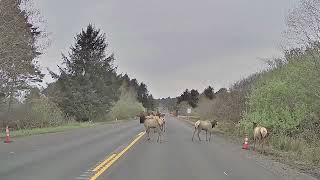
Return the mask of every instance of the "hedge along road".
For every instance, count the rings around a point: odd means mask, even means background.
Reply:
[[[307,180],[315,179],[307,175],[298,173],[290,169],[284,170],[280,164],[267,160],[259,160],[250,152],[244,151],[237,145],[230,143],[223,138],[213,135],[211,143],[205,142],[191,141],[192,134],[193,130],[191,126],[172,117],[167,118],[167,130],[164,134],[164,142],[160,144],[156,142],[156,135],[153,135],[151,142],[147,142],[143,132],[143,126],[137,121],[125,122],[116,124],[112,124],[60,133],[27,137],[18,139],[12,144],[0,144],[0,179],[3,180],[31,180],[84,179],[133,180],[166,179],[189,180],[199,179],[240,180],[257,179],[261,180],[280,179],[299,179]]]

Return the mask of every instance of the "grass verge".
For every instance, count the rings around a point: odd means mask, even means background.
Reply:
[[[75,123],[70,123],[60,126],[54,127],[40,128],[28,129],[24,129],[12,131],[10,131],[10,137],[17,137],[34,135],[41,134],[52,133],[65,131],[79,128],[83,128],[95,126],[95,123],[88,123],[90,122],[81,123],[73,122]],[[0,134],[0,138],[2,138],[6,137],[6,133],[5,132],[1,132]]]

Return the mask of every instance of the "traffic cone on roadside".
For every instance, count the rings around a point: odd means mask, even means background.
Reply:
[[[6,138],[4,142],[5,143],[11,143],[12,142],[10,138],[10,133],[8,125],[6,128]]]
[[[249,142],[248,136],[246,133],[245,136],[243,144],[242,149],[249,150],[249,143],[248,140]]]

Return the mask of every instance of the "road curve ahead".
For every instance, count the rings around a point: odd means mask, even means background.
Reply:
[[[313,180],[315,179],[305,174],[293,173],[284,173],[281,169],[274,167],[270,167],[270,162],[257,161],[256,158],[252,157],[251,153],[243,150],[237,145],[228,142],[224,139],[215,135],[210,143],[206,142],[191,141],[193,130],[190,125],[171,117],[167,121],[167,131],[164,136],[164,143],[160,144],[156,143],[156,135],[153,136],[151,142],[147,142],[144,136],[131,150],[126,156],[115,163],[97,179],[102,180],[191,180],[279,180],[283,180],[287,179],[298,180]],[[204,141],[204,136],[201,137]]]

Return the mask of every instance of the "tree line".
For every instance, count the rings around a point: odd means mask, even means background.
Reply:
[[[2,0],[0,3],[0,110],[0,117],[2,128],[11,123],[16,127],[21,127],[25,124],[31,124],[24,127],[35,127],[40,125],[31,123],[37,115],[48,118],[54,115],[45,116],[44,114],[56,113],[55,116],[80,121],[88,121],[103,117],[110,113],[112,108],[121,97],[121,86],[135,93],[130,93],[136,101],[142,104],[145,109],[150,110],[154,109],[155,104],[152,96],[148,90],[146,84],[140,83],[135,79],[131,78],[126,74],[117,74],[117,69],[114,63],[115,59],[114,54],[108,52],[108,43],[106,40],[106,35],[99,29],[90,24],[74,37],[74,43],[67,54],[62,55],[63,64],[59,65],[59,72],[49,72],[55,81],[43,89],[39,88],[38,84],[43,81],[44,74],[41,72],[39,64],[39,57],[48,46],[49,40],[46,31],[42,26],[42,19],[39,15],[37,9],[33,8],[30,0]],[[48,122],[41,124],[51,124]]]
[[[177,104],[179,104],[183,102],[187,102],[192,108],[196,108],[197,107],[200,95],[200,92],[199,94],[198,90],[193,89],[189,91],[187,88],[181,95],[177,97]],[[214,90],[211,86],[209,86],[203,91],[202,95],[207,98],[211,100],[215,97]]]

